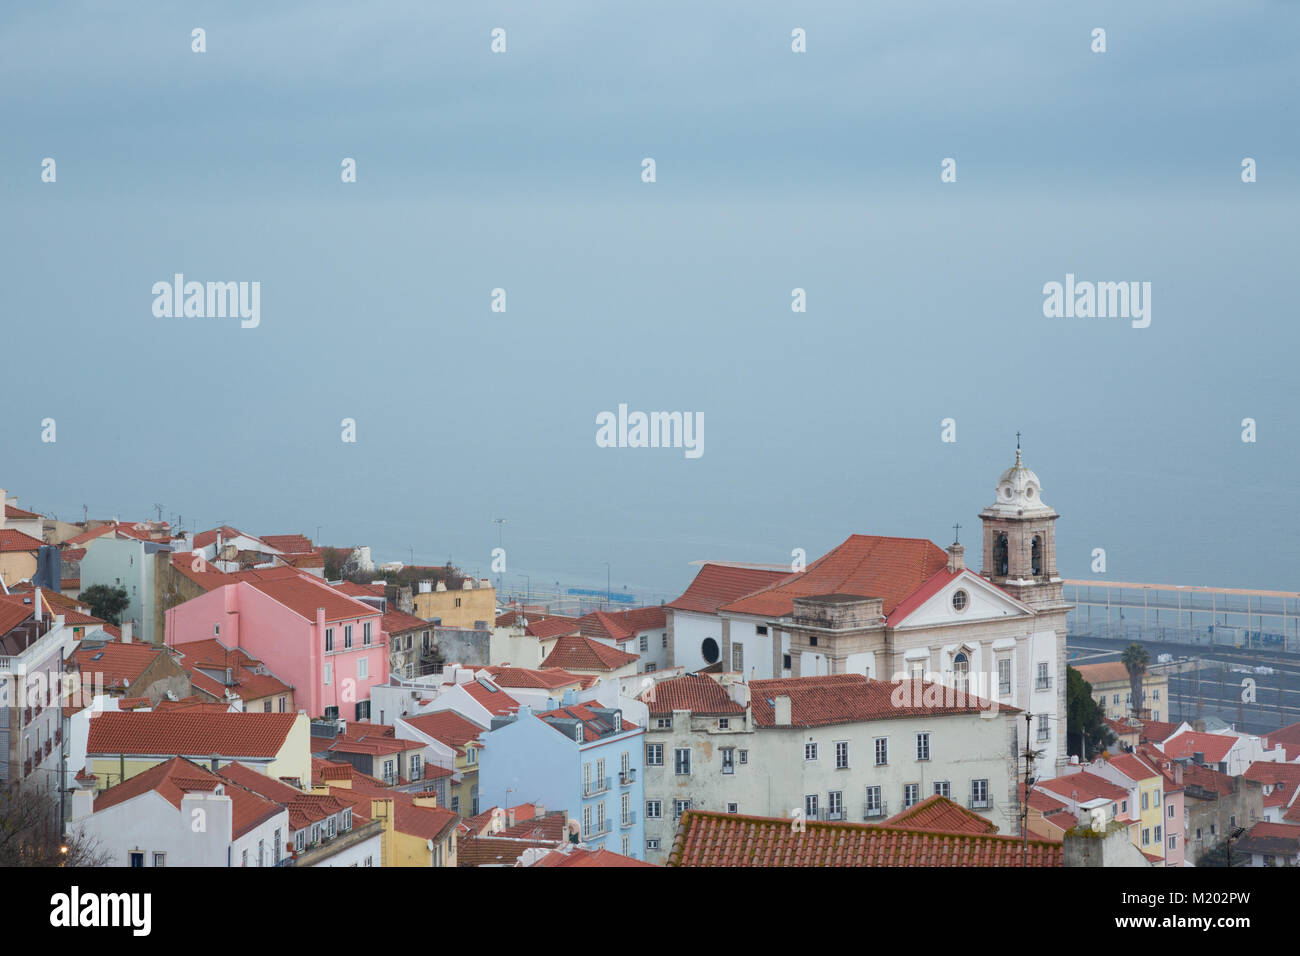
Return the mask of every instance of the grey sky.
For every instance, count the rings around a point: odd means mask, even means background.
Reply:
[[[502,513],[511,572],[603,583],[607,559],[617,586],[680,588],[697,558],[784,562],[796,546],[815,556],[853,532],[949,538],[956,520],[969,544],[1019,430],[1059,521],[1057,558],[1066,576],[1087,577],[1091,548],[1106,547],[1111,579],[1284,588],[1297,587],[1296,253],[1296,6],[1282,3],[1092,4],[1085,11],[1033,4],[927,5],[658,4],[641,7],[555,2],[355,5],[135,4],[128,14],[90,3],[0,12],[6,379],[0,480],[27,508],[144,517],[156,501],[209,527],[221,518],[255,533],[301,531],[337,543],[370,543],[379,557],[457,562],[486,574]],[[1152,327],[1138,331],[1119,319],[1044,319],[1041,288],[1070,271],[1081,279],[1152,282]],[[194,280],[260,280],[262,324],[152,317],[150,286],[179,272]],[[595,447],[595,415],[623,402],[635,409],[704,412],[706,454]],[[490,29],[507,28],[509,53],[488,52]],[[357,158],[358,183],[338,182],[342,157]],[[791,314],[790,289],[807,288],[809,313]],[[358,420],[359,443],[339,442],[341,418]],[[939,161],[956,157],[958,183],[939,183]],[[808,54],[789,52],[792,27],[808,30]],[[58,443],[40,444],[40,419],[58,420]],[[191,27],[207,29],[208,53],[189,52]],[[490,313],[489,292],[507,288],[509,313]],[[940,420],[957,418],[958,443],[940,443]],[[1259,161],[1259,182],[1240,182],[1242,157]],[[1094,26],[1107,28],[1108,53],[1089,52]],[[58,183],[39,182],[44,156],[58,160]],[[658,183],[639,181],[642,157],[657,159]],[[1258,420],[1258,443],[1240,442],[1242,418]]]

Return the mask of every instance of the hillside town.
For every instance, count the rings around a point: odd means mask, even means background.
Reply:
[[[657,605],[562,614],[543,604],[501,600],[492,582],[446,567],[376,566],[367,546],[328,547],[296,531],[225,525],[190,534],[159,520],[66,522],[22,508],[16,495],[0,492],[0,865],[107,867],[622,867],[783,866],[1264,867],[1300,865],[1300,722],[1253,734],[1218,719],[1174,720],[1167,676],[1150,667],[1141,648],[1118,661],[1071,664],[1055,541],[1056,514],[1019,449],[981,513],[977,568],[962,544],[855,533],[801,567],[705,561],[681,595]]]

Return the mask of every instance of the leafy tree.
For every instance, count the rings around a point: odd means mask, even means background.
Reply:
[[[79,600],[90,606],[92,615],[114,625],[120,625],[122,612],[126,609],[129,603],[129,597],[125,587],[102,584],[95,584],[80,592]]]
[[[0,787],[0,867],[18,866],[31,867],[78,866],[89,867],[104,866],[109,863],[109,855],[94,840],[74,831],[61,839],[58,830],[59,810],[56,796],[29,784],[8,789]]]
[[[1143,710],[1142,678],[1146,674],[1150,659],[1149,653],[1141,644],[1133,642],[1122,652],[1121,661],[1129,673],[1133,715],[1140,718]]]
[[[1067,667],[1067,748],[1069,753],[1084,759],[1085,755],[1094,755],[1115,741],[1115,737],[1105,725],[1102,712],[1092,695],[1092,685],[1087,681],[1072,667]]]

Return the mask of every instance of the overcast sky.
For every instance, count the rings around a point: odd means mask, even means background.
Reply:
[[[1058,521],[1058,562],[1065,577],[1089,577],[1092,548],[1105,547],[1111,580],[1298,589],[1300,418],[1296,381],[1298,7],[1281,2],[1056,5],[475,2],[253,4],[55,3],[0,11],[5,383],[0,438],[0,484],[30,509],[137,519],[163,511],[259,533],[302,532],[335,544],[370,544],[377,558],[456,563],[486,576],[502,515],[511,578],[603,584],[608,560],[615,588],[681,590],[698,558],[787,563],[795,547],[815,557],[854,532],[951,540],[954,521],[971,545],[999,474],[1013,462],[1017,430]],[[151,286],[180,272],[189,280],[261,282],[261,325],[243,330],[236,319],[155,318]],[[1151,323],[1043,317],[1043,284],[1077,280],[1151,282]],[[619,407],[703,413],[705,450],[597,448],[595,417]],[[957,160],[957,183],[939,182],[943,158]],[[506,29],[507,53],[490,52],[492,28]],[[357,183],[339,181],[344,157],[357,160]],[[792,28],[807,30],[807,53],[790,51]],[[357,443],[340,441],[342,418],[357,420]],[[1242,158],[1257,161],[1258,182],[1241,182]],[[206,29],[206,53],[191,53],[192,28]],[[807,313],[791,312],[793,288],[807,290]],[[41,443],[43,418],[56,419],[57,442]],[[1106,53],[1091,52],[1093,27],[1106,29]],[[57,182],[41,182],[43,158],[56,159]],[[641,182],[643,158],[657,161],[657,182]],[[507,290],[507,312],[489,310],[496,287]],[[956,443],[939,440],[946,417],[956,419]],[[1257,442],[1240,440],[1246,417],[1257,420]]]

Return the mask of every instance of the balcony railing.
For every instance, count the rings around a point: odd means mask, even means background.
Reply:
[[[827,821],[843,821],[845,818],[845,814],[842,808],[835,810],[827,808],[820,808],[812,814],[806,814],[806,819],[826,822]]]
[[[968,808],[975,810],[991,808],[991,802],[990,798],[986,796],[982,797],[971,796],[968,801]]]
[[[875,805],[868,804],[864,806],[864,819],[870,820],[886,816],[888,812],[888,803],[883,801]]]
[[[606,777],[584,782],[583,793],[584,797],[590,796],[606,792],[611,789],[612,781],[611,777]]]
[[[633,768],[619,774],[619,782],[621,787],[627,787],[632,785],[636,779],[636,770]]]
[[[607,818],[603,821],[597,821],[592,829],[587,835],[591,837],[598,837],[611,832],[611,821]]]
[[[621,826],[625,828],[629,828],[636,825],[636,811],[631,811],[626,815],[624,816],[621,822]]]
[[[33,761],[29,758],[24,761],[24,776],[28,776],[32,773],[33,767]]]
[[[1036,679],[1035,686],[1035,690],[1039,691],[1050,690],[1052,686],[1052,676],[1040,677]]]

